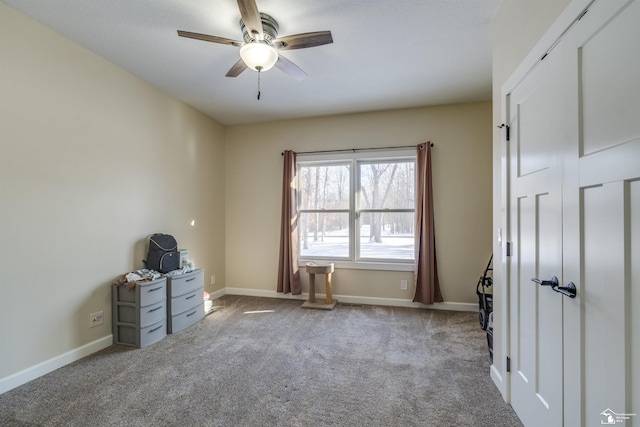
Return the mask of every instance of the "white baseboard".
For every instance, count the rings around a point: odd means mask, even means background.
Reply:
[[[226,294],[225,288],[212,292],[209,293],[210,298],[208,299],[213,300],[214,300],[223,296]]]
[[[332,295],[337,301],[344,303],[353,304],[374,305],[432,309],[456,311],[469,311],[473,312],[478,310],[478,304],[451,302],[435,303],[432,305],[427,305],[413,302],[407,299],[386,298],[340,295]],[[285,294],[274,291],[254,289],[226,287],[224,288],[225,294],[287,299],[304,300],[308,299],[308,293],[304,293],[300,295]],[[323,294],[316,294],[316,298],[322,299],[326,296]]]
[[[57,356],[4,378],[0,379],[0,395],[8,391],[53,371],[66,365],[112,345],[113,341],[113,335],[109,335]]]

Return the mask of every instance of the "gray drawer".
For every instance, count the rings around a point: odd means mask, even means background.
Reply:
[[[199,269],[192,272],[181,275],[173,276],[168,277],[169,286],[167,296],[169,298],[179,296],[197,289],[204,290],[204,269]]]
[[[117,326],[118,330],[117,333],[118,339],[117,343],[135,346],[135,347],[142,348],[152,344],[160,340],[166,336],[166,319],[164,319],[159,322],[144,328],[137,328],[136,326],[122,325]]]
[[[168,319],[167,332],[170,333],[175,333],[188,327],[195,323],[196,323],[204,317],[204,303],[201,299],[200,303],[196,306],[180,314],[173,316]]]
[[[158,322],[166,318],[166,303],[163,299],[161,302],[139,308],[131,305],[118,305],[117,308],[118,322],[135,324],[141,327],[145,327]]]
[[[142,307],[145,306],[157,303],[166,299],[166,278],[163,277],[152,281],[136,285],[134,289],[128,291],[125,285],[117,286],[117,302],[126,302],[135,303]]]
[[[169,311],[168,309],[169,316],[173,316],[188,310],[194,307],[203,303],[203,292],[202,288],[198,288],[198,289],[182,295],[170,299],[169,302]]]

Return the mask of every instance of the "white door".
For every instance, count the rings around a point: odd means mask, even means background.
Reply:
[[[509,145],[509,237],[513,242],[513,254],[508,260],[511,375],[511,403],[526,426],[591,426],[607,424],[640,425],[640,195],[640,0],[597,0],[549,53],[506,97],[511,134]],[[574,282],[578,295],[573,299],[527,281],[529,276],[547,280],[556,275],[561,287]]]
[[[540,63],[529,75],[507,98],[508,122],[510,127],[509,154],[510,220],[509,231],[512,253],[509,258],[510,306],[510,381],[512,406],[525,425],[558,426],[562,421],[562,294],[554,292],[549,284],[554,275],[562,281],[562,188],[559,158],[560,146],[557,129],[561,126],[561,102],[556,101],[558,61],[550,58]],[[535,283],[532,279],[543,280],[543,285]]]
[[[567,145],[564,188],[564,279],[575,283],[578,288],[577,299],[565,301],[565,413],[565,426],[592,426],[613,423],[627,427],[640,425],[640,259],[640,0],[599,0],[590,9],[567,38],[562,54],[566,59],[566,73],[575,77],[577,83],[570,88],[573,110],[572,129],[568,132],[576,142]]]

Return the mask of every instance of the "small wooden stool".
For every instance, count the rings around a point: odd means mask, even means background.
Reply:
[[[335,307],[337,301],[332,298],[331,279],[331,275],[334,270],[334,263],[320,265],[312,263],[306,263],[306,271],[309,275],[309,299],[301,306],[304,308],[309,308],[331,310]],[[326,298],[324,303],[320,302],[316,302],[315,295],[315,274],[325,274],[326,278],[325,282],[326,286]]]

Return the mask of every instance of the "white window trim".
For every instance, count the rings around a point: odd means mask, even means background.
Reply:
[[[411,159],[417,159],[416,148],[405,148],[401,149],[380,150],[345,153],[302,154],[297,155],[296,164],[312,165],[315,164],[323,164],[329,162],[336,162],[342,160],[352,162],[354,167],[362,160],[373,161],[379,160],[381,161]],[[354,255],[354,260],[319,257],[304,257],[298,254],[299,267],[303,267],[308,263],[312,262],[319,263],[334,263],[334,268],[343,269],[366,270],[393,271],[413,271],[415,260],[408,260],[404,261],[394,260],[381,260],[377,261],[361,260],[357,260],[356,248],[351,246],[355,245],[357,236],[353,236],[350,240],[350,253]],[[355,194],[356,179],[350,179],[350,187],[351,194]],[[350,226],[350,230],[356,231],[355,223],[356,221],[355,215],[352,215]],[[350,211],[355,212],[355,206],[350,206]],[[353,178],[357,175],[357,171],[353,171]],[[350,204],[355,205],[355,197]]]

